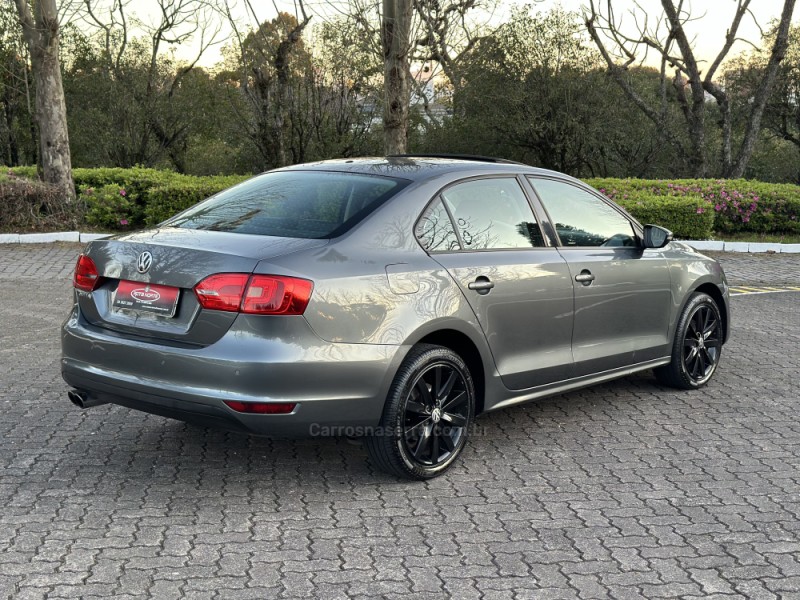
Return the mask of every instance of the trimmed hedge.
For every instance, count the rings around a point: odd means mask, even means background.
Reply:
[[[245,180],[249,176],[212,176],[200,177],[180,174],[170,171],[138,167],[130,168],[77,168],[72,171],[80,203],[85,209],[85,220],[88,225],[106,230],[122,230],[135,229],[156,224],[216,193]],[[8,169],[0,175],[0,181],[19,179],[37,179],[36,166]]]
[[[647,192],[633,191],[621,197],[616,197],[615,201],[643,224],[654,224],[661,225],[672,231],[676,238],[683,239],[707,239],[713,235],[715,217],[713,212],[708,210],[702,198],[689,196],[683,197],[673,197],[655,196]]]
[[[149,226],[157,224],[205,199],[246,179],[246,177],[234,176],[211,177],[195,178],[191,181],[174,181],[147,189],[147,199],[144,210],[144,223]]]
[[[655,223],[671,229],[679,239],[708,239],[716,233],[800,233],[800,186],[743,180],[676,180],[598,179],[585,180],[622,206],[643,223]],[[156,224],[214,194],[244,180],[248,176],[227,176],[195,177],[162,170],[137,167],[133,168],[78,168],[73,171],[76,185],[81,200],[71,216],[64,215],[64,224],[84,218],[87,225],[107,230],[133,229]],[[37,178],[36,166],[0,170],[0,184],[10,181]],[[4,212],[11,210],[8,203],[3,203]]]
[[[138,195],[117,184],[109,184],[98,187],[92,187],[84,186],[80,192],[79,199],[86,210],[86,220],[87,224],[106,230],[112,230],[125,229],[140,223],[141,208],[137,201]]]
[[[720,233],[800,233],[800,186],[789,184],[775,184],[746,180],[669,180],[611,179],[590,179],[585,181],[621,204],[634,195],[644,194],[651,198],[649,202],[654,203],[659,199],[688,198],[699,199],[702,203],[700,207],[714,215],[713,230]],[[669,227],[668,222],[662,222],[664,226]]]

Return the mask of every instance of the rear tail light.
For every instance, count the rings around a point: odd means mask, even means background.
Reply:
[[[247,274],[216,274],[205,279],[195,286],[195,293],[202,307],[209,309],[236,312],[240,309],[243,294],[249,278]]]
[[[296,406],[296,403],[272,403],[252,402],[230,401],[225,400],[224,403],[233,410],[240,413],[257,414],[288,414],[292,412]]]
[[[251,314],[276,315],[302,315],[307,307],[313,288],[313,282],[298,278],[274,275],[252,275],[232,273],[212,275],[198,283],[194,289],[199,302],[203,308]]]
[[[257,314],[301,315],[307,306],[313,289],[313,283],[308,280],[290,277],[266,275],[253,275],[250,279],[242,304],[242,312]]]
[[[93,291],[101,281],[98,270],[93,260],[86,255],[81,254],[78,259],[76,264],[73,281],[73,286],[77,289],[88,292]]]

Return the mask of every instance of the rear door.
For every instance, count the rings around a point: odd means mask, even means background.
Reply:
[[[446,188],[424,213],[417,226],[417,235],[422,244],[451,275],[460,287],[483,329],[503,382],[509,389],[520,390],[569,378],[572,371],[571,341],[573,292],[569,269],[559,251],[545,243],[540,227],[519,181],[514,176],[471,179]]]
[[[671,306],[671,283],[668,265],[661,251],[641,248],[634,225],[624,214],[598,195],[574,184],[556,179],[530,177],[530,181],[545,209],[560,241],[559,250],[568,263],[575,291],[575,312],[572,348],[577,376],[597,373],[669,355],[668,329]]]

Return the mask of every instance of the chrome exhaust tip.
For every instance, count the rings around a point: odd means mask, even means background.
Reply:
[[[85,392],[77,390],[70,390],[67,395],[70,402],[79,408],[84,409],[104,404],[107,402],[98,399]]]

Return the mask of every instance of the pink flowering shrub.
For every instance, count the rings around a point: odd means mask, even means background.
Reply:
[[[86,205],[86,222],[90,225],[105,230],[123,230],[128,228],[129,224],[137,219],[137,208],[136,197],[131,194],[123,187],[113,184],[96,187],[88,186],[81,189],[79,199]]]
[[[653,199],[684,198],[694,198],[702,202],[695,211],[698,216],[709,212],[714,215],[713,230],[720,233],[750,232],[757,233],[800,233],[800,186],[788,184],[774,184],[745,180],[677,180],[673,181],[624,179],[597,179],[586,181],[622,205],[632,193],[645,194]]]

